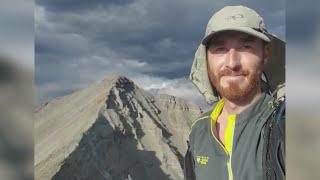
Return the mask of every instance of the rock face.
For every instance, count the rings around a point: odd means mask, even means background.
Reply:
[[[137,86],[129,79],[117,76],[108,78],[98,82],[82,90],[66,96],[55,99],[38,107],[35,112],[35,179],[107,179],[120,180],[124,179],[133,180],[151,179],[155,180],[178,179],[183,179],[183,157],[186,151],[186,143],[192,120],[196,119],[201,113],[201,108],[189,101],[163,94],[153,96]]]

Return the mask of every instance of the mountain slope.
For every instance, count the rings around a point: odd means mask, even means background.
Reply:
[[[153,96],[137,86],[129,79],[117,76],[104,79],[80,91],[54,100],[42,105],[36,109],[35,116],[35,179],[42,179],[149,179],[183,179],[182,166],[183,156],[186,150],[186,143],[191,123],[201,112],[200,108],[191,102],[171,96],[162,94]]]

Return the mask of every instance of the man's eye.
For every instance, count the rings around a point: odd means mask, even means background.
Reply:
[[[246,49],[251,49],[253,47],[250,45],[244,45],[243,47]]]

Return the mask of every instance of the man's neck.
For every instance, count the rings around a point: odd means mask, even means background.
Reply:
[[[244,98],[238,100],[232,101],[225,98],[223,98],[224,100],[224,104],[223,113],[227,115],[232,114],[238,114],[245,110],[247,108],[251,105],[253,104],[261,97],[262,93],[260,89],[254,93],[250,95],[249,95]]]

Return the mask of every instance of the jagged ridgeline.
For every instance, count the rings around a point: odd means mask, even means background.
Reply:
[[[52,179],[88,179],[92,180],[107,179],[120,180],[124,179],[133,180],[151,180],[183,179],[183,157],[186,151],[186,143],[189,133],[191,122],[201,114],[201,109],[192,102],[168,95],[162,94],[152,95],[137,86],[129,79],[120,76],[107,78],[79,91],[66,96],[60,97],[43,104],[35,110],[35,179],[41,180]]]

